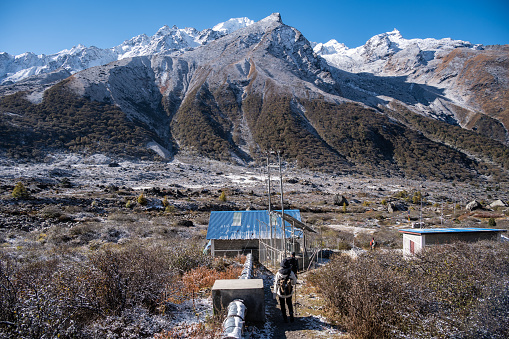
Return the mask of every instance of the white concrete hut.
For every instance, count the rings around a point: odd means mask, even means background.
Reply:
[[[400,229],[399,232],[403,233],[403,254],[406,256],[415,254],[422,250],[426,246],[441,244],[451,243],[459,241],[468,242],[474,242],[482,240],[500,240],[502,232],[507,232],[507,230],[499,229],[475,228],[427,228],[425,229]]]

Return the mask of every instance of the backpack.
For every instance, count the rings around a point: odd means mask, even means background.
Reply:
[[[289,276],[287,274],[285,278],[281,278],[278,283],[279,285],[280,294],[283,295],[288,296],[286,295],[291,295],[293,286],[292,285]]]

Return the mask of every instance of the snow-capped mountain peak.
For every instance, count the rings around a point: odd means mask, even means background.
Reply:
[[[314,47],[314,52],[323,57],[327,62],[335,67],[351,72],[369,72],[377,74],[397,75],[393,74],[396,70],[398,75],[406,74],[413,71],[413,67],[418,63],[426,63],[434,59],[438,54],[448,52],[455,48],[463,47],[474,49],[483,49],[483,45],[473,45],[469,42],[449,38],[437,39],[432,38],[420,39],[405,39],[397,28],[392,31],[376,35],[371,38],[362,46],[350,49],[343,44],[339,43],[335,40],[331,40],[325,44],[316,44]],[[386,65],[390,60],[392,68],[387,69]],[[403,66],[394,68],[395,63]]]
[[[181,30],[176,26],[170,27],[166,25],[162,27],[151,37],[142,34],[125,41],[120,45],[107,49],[100,49],[94,46],[88,47],[80,44],[51,55],[39,55],[29,52],[17,56],[13,56],[3,52],[0,61],[0,84],[14,83],[25,79],[31,76],[54,72],[62,67],[70,72],[75,73],[93,66],[103,65],[115,61],[130,57],[161,54],[181,53],[205,45],[210,42],[254,23],[251,19],[244,18],[233,18],[225,22],[215,25],[213,29],[206,29],[202,31],[187,27]]]
[[[214,26],[212,29],[214,31],[220,32],[226,35],[231,33],[239,29],[252,25],[255,22],[246,17],[242,17],[244,18],[233,18],[228,20],[228,21],[220,23]]]
[[[341,43],[334,39],[330,39],[327,43],[319,43],[314,46],[314,50],[316,54],[323,55],[327,55],[339,53],[343,52],[349,49],[345,44]]]
[[[403,38],[399,30],[395,28],[394,28],[392,32],[388,32],[385,34],[392,36],[397,39],[401,39]]]
[[[159,29],[155,34],[154,37],[167,35],[168,33],[169,35],[172,30],[176,30],[179,29],[175,26],[172,27],[174,28],[171,28],[167,25],[165,25]]]
[[[102,49],[80,45],[51,55],[37,55],[29,52],[16,56],[12,56],[6,53],[1,53],[0,64],[0,84],[14,83],[35,75],[50,73],[62,68],[70,72],[75,73],[93,66],[101,65],[125,58],[158,54],[180,54],[207,44],[212,41],[254,24],[253,20],[244,17],[230,19],[216,25],[212,28],[199,31],[194,28],[189,28],[180,29],[176,26],[170,27],[166,25],[162,27],[152,36],[142,34],[125,41],[120,45],[107,49]],[[440,39],[405,39],[398,29],[392,31],[376,35],[368,40],[365,45],[355,48],[349,48],[343,44],[333,39],[326,43],[313,44],[313,49],[315,53],[323,57],[327,62],[335,67],[352,72],[366,72],[383,73],[385,65],[389,58],[398,57],[402,59],[415,58],[415,62],[404,62],[405,68],[399,68],[400,72],[411,72],[412,64],[429,62],[440,52],[459,47],[482,49],[481,45],[473,45],[468,42],[448,38]],[[282,23],[280,13],[274,13],[258,22],[264,26]]]

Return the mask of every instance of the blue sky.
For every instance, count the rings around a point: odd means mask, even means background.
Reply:
[[[195,28],[200,30],[211,27],[230,18],[245,17],[257,21],[275,12],[281,13],[283,22],[300,30],[309,41],[325,42],[334,38],[352,48],[363,45],[370,37],[397,28],[405,38],[450,38],[485,44],[509,44],[509,0],[465,0],[461,1],[435,0],[417,1],[407,0],[365,1],[301,0],[286,1],[268,0],[248,1],[208,1],[196,0],[178,1],[148,0],[144,1],[90,0],[6,0],[0,2],[0,51],[15,55],[28,51],[38,54],[51,54],[81,44],[103,48],[113,47],[132,37],[144,33],[151,36],[163,25]]]

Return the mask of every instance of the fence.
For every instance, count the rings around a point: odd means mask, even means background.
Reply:
[[[301,268],[305,266],[307,256],[305,248],[305,234],[303,230],[296,232],[294,226],[287,222],[285,226],[288,237],[282,238],[282,218],[277,217],[270,220],[275,222],[268,225],[264,223],[260,222],[260,234],[266,234],[266,238],[259,240],[259,262],[268,267],[278,267],[281,261],[292,252],[299,253],[302,260]],[[301,254],[301,248],[305,250]],[[290,228],[292,232],[288,232]]]

